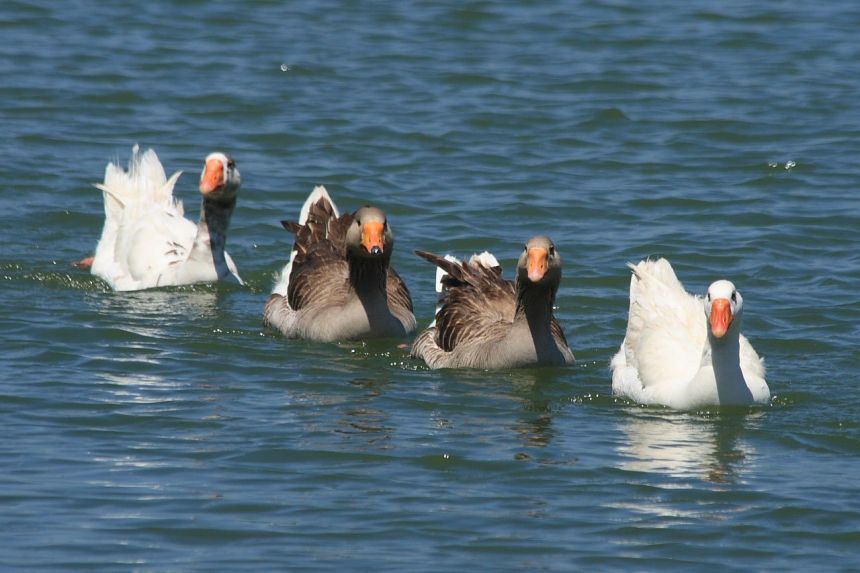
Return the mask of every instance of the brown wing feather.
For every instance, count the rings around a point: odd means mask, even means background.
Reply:
[[[465,262],[461,263],[449,261],[434,254],[416,251],[418,255],[443,269],[448,275],[442,279],[443,290],[441,307],[436,316],[436,344],[445,351],[450,351],[460,344],[476,340],[491,340],[503,337],[512,324],[516,308],[516,297],[513,283],[502,278],[500,267],[488,268],[476,263]]]
[[[346,232],[353,219],[351,213],[335,217],[333,205],[325,198],[321,198],[310,207],[305,225],[290,221],[281,222],[286,229],[295,233],[296,237],[293,248],[296,252],[289,281],[288,302],[292,309],[297,310],[313,303],[337,303],[347,295],[348,265],[345,256],[345,240]]]
[[[386,289],[388,301],[390,306],[399,306],[406,309],[410,312],[413,312],[413,305],[410,293],[405,283],[393,268],[389,267],[387,272],[386,283]]]
[[[551,333],[555,340],[561,342],[564,346],[569,347],[565,336],[562,328],[554,315],[551,320],[550,327]]]

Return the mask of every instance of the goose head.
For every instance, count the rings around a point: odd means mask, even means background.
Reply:
[[[373,207],[367,206],[359,209],[353,214],[353,220],[346,234],[346,243],[348,254],[353,257],[364,259],[386,259],[390,258],[394,243],[393,237],[385,215],[383,211]]]
[[[557,287],[561,278],[561,260],[553,242],[546,236],[535,236],[527,241],[517,263],[517,274],[518,284],[522,286],[531,285],[553,286]]]
[[[232,157],[220,152],[213,152],[207,156],[200,180],[200,191],[204,198],[225,202],[235,199],[241,182],[240,174]]]
[[[741,294],[737,290],[732,282],[725,280],[718,280],[710,285],[706,294],[704,302],[704,310],[709,322],[709,337],[719,340],[724,338],[730,332],[734,333],[739,332],[743,309],[743,300]]]

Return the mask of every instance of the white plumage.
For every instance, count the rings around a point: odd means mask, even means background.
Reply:
[[[204,198],[198,225],[185,218],[182,202],[173,197],[173,188],[182,172],[176,172],[168,179],[156,153],[150,149],[142,154],[135,144],[127,171],[114,162],[106,166],[104,182],[96,185],[104,194],[105,224],[92,261],[91,273],[103,279],[116,291],[125,291],[217,280],[231,276],[241,283],[235,264],[223,248],[241,177],[233,161],[221,152],[208,155],[201,179],[201,192]]]
[[[686,292],[668,261],[662,258],[655,261],[648,260],[629,266],[632,270],[628,324],[625,339],[611,363],[613,393],[644,404],[659,404],[681,409],[686,409],[709,405],[762,403],[769,401],[770,393],[764,378],[765,372],[763,361],[740,331],[743,308],[743,299],[732,283],[724,280],[717,281],[710,286],[706,297],[697,297]]]

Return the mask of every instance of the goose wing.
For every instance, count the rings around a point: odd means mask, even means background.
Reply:
[[[643,387],[691,379],[698,370],[706,337],[705,318],[701,299],[686,292],[668,261],[662,258],[655,261],[647,260],[635,265],[629,265],[633,273],[630,286],[630,305],[627,331],[624,343],[624,348],[627,365],[637,368]]]
[[[427,252],[415,251],[420,256],[445,271],[440,279],[442,286],[442,304],[436,315],[435,341],[443,351],[450,351],[460,344],[470,342],[495,340],[503,337],[511,327],[516,307],[516,298],[513,283],[502,279],[500,266],[488,266],[476,257],[467,262],[447,259]]]
[[[325,196],[309,206],[304,224],[291,221],[282,221],[283,226],[296,235],[288,280],[287,296],[290,307],[297,310],[314,303],[338,303],[348,295],[348,264],[344,255],[346,230],[352,222],[352,215],[346,214],[339,216],[333,204]]]

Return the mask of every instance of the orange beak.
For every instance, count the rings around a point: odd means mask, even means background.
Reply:
[[[367,252],[373,254],[380,254],[384,252],[384,224],[380,222],[372,221],[363,224],[361,234],[361,243]]]
[[[713,300],[709,319],[712,333],[715,337],[720,338],[725,335],[731,324],[733,317],[728,299],[722,298]]]
[[[538,247],[528,248],[527,258],[528,257],[527,267],[528,277],[532,282],[538,282],[543,278],[548,268],[548,257],[549,255],[547,249]]]
[[[210,193],[219,187],[224,184],[224,168],[222,162],[217,159],[210,159],[206,164],[201,178],[200,187],[200,192],[204,194]]]

